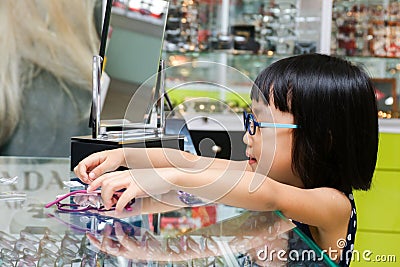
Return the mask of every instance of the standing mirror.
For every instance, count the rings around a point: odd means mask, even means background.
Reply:
[[[118,1],[113,1],[103,66],[103,87],[108,88],[104,101],[101,116],[102,122],[102,126],[111,127],[118,125],[129,123],[143,123],[148,116],[155,85],[153,81],[158,71],[162,48],[165,27],[168,9],[168,2],[161,0],[122,0]],[[129,114],[125,114],[128,106],[133,107],[134,111],[130,110]],[[107,1],[103,0],[104,14]]]

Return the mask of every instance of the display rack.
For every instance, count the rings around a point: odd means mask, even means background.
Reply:
[[[351,56],[397,57],[400,57],[400,44],[399,40],[400,34],[400,16],[399,11],[400,5],[398,1],[349,1],[335,0],[333,4],[332,42],[331,47],[331,54]]]

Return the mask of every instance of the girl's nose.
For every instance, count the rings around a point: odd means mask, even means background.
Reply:
[[[251,144],[251,138],[249,133],[248,132],[247,130],[243,136],[243,142],[248,146],[252,145]]]

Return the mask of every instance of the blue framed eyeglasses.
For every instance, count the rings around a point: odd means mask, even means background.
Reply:
[[[272,123],[262,122],[257,122],[253,114],[245,112],[244,110],[243,115],[244,127],[247,132],[251,135],[253,135],[256,133],[256,129],[257,127],[262,128],[287,128],[294,129],[299,128],[299,126],[295,124]]]

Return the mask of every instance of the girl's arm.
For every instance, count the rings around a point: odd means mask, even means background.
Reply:
[[[351,205],[346,195],[335,189],[331,188],[326,188],[304,189],[278,182],[261,174],[247,171],[210,169],[201,173],[190,175],[174,174],[171,178],[174,184],[180,187],[183,187],[186,192],[215,201],[225,204],[252,210],[267,211],[280,210],[286,217],[306,224],[312,226],[313,236],[318,245],[324,249],[332,249],[340,251],[341,248],[337,246],[339,240],[346,238],[347,229],[351,211]]]
[[[195,169],[162,168],[154,169],[134,169],[126,171],[108,173],[99,177],[92,182],[87,190],[94,190],[101,186],[101,195],[107,209],[115,204],[113,197],[114,192],[125,189],[116,204],[116,211],[121,212],[129,201],[133,198],[149,196],[156,197],[174,190],[181,190],[210,201],[257,211],[267,211],[280,210],[287,217],[311,226],[314,239],[322,249],[332,249],[340,251],[336,244],[340,239],[346,238],[347,228],[351,211],[351,206],[346,196],[337,190],[330,188],[302,189],[297,187],[281,183],[260,174],[244,170],[234,170],[227,168],[210,168],[201,170]]]
[[[200,197],[202,197],[229,205],[243,208],[251,210],[265,211],[278,210],[282,211],[287,217],[310,225],[319,226],[328,225],[330,221],[335,221],[335,219],[343,208],[343,203],[346,207],[350,207],[347,197],[336,189],[326,188],[304,189],[278,182],[264,175],[250,171],[226,169],[209,169],[202,172],[195,172],[188,175],[181,171],[173,170],[172,183],[181,189]]]
[[[113,193],[119,190],[126,189],[118,201],[116,208],[121,211],[132,198],[165,194],[173,190],[181,190],[210,201],[243,208],[251,210],[264,211],[281,210],[286,217],[324,229],[329,229],[342,219],[349,220],[350,204],[345,195],[334,189],[329,188],[303,189],[278,182],[261,174],[244,170],[232,170],[227,164],[224,168],[210,168],[201,170],[197,169],[183,168],[133,169],[128,171],[107,173],[92,181],[88,190],[94,190],[102,186],[102,197],[107,207],[112,207],[113,203]]]
[[[148,168],[166,168],[170,167],[181,168],[189,168],[201,170],[208,168],[226,168],[227,165],[232,169],[242,170],[248,168],[249,171],[251,166],[247,166],[247,161],[234,161],[222,159],[199,156],[179,150],[170,148],[124,148],[123,152],[128,163],[128,167],[137,169]]]
[[[120,148],[118,149],[108,150],[95,153],[90,155],[81,161],[74,169],[76,176],[86,183],[90,183],[94,179],[108,172],[116,170],[119,166],[138,169],[151,168],[167,168],[172,167],[180,169],[185,168],[197,169],[202,170],[208,168],[235,169],[240,170],[250,170],[250,168],[246,161],[234,161],[197,156],[186,152],[175,149],[163,148]]]

